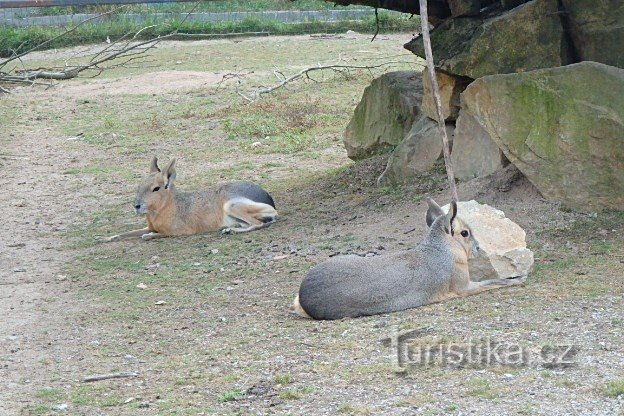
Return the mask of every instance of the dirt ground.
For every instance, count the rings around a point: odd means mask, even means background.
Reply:
[[[303,37],[161,44],[150,67],[108,71],[102,78],[73,80],[52,88],[22,88],[0,98],[0,170],[3,178],[0,256],[0,415],[206,415],[210,414],[495,415],[624,415],[624,237],[624,215],[615,212],[579,213],[543,199],[528,181],[510,171],[459,185],[460,198],[494,205],[527,231],[527,240],[537,262],[526,285],[393,314],[320,323],[295,317],[288,309],[302,279],[313,265],[338,253],[381,253],[412,248],[425,231],[423,197],[430,194],[443,203],[449,199],[441,165],[408,186],[377,189],[374,181],[383,169],[386,155],[355,164],[346,158],[340,135],[371,74],[352,72],[347,77],[323,76],[318,82],[299,83],[249,106],[235,92],[275,83],[274,68],[290,73],[318,61],[376,62],[398,56],[407,61],[400,46],[410,35],[384,36],[372,43],[368,37],[351,35],[327,40]],[[150,155],[178,158],[178,187],[192,190],[234,178],[258,181],[273,194],[281,219],[268,229],[241,235],[216,234],[150,241],[125,241],[102,245],[95,238],[143,226],[130,207],[138,180],[147,173]],[[396,367],[396,351],[383,340],[408,330],[421,330],[424,344],[493,340],[516,344],[534,352],[572,345],[576,353],[570,366],[550,366],[536,359],[520,365],[412,366],[401,372]],[[129,371],[133,377],[85,383],[85,376]],[[235,72],[254,74],[217,88],[223,74]],[[45,53],[32,57],[33,66],[50,56]],[[58,52],[54,59],[75,55],[71,50]]]

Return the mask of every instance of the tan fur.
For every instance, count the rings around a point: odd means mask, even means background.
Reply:
[[[265,227],[275,221],[278,212],[269,204],[251,200],[244,194],[265,195],[270,201],[270,196],[256,184],[240,182],[226,184],[213,189],[205,189],[194,192],[178,191],[174,184],[175,176],[175,158],[161,171],[154,156],[150,166],[150,175],[139,187],[135,204],[137,213],[146,215],[147,228],[110,236],[104,241],[115,241],[126,238],[139,236],[146,240],[169,236],[190,235],[204,233],[222,229],[226,232],[246,232]]]

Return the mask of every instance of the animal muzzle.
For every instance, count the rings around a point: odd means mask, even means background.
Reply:
[[[134,207],[136,214],[141,215],[145,215],[147,211],[146,205],[144,204],[135,204]]]
[[[472,248],[472,258],[474,258],[478,257],[480,250],[479,244],[475,243]]]

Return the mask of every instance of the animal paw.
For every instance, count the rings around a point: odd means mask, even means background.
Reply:
[[[508,280],[510,285],[519,285],[525,283],[528,278],[528,275],[523,275],[525,276],[516,276],[505,279]]]
[[[231,228],[225,228],[221,230],[221,233],[225,235],[226,234],[232,234],[233,232]]]
[[[151,239],[155,238],[156,233],[146,233],[141,236],[142,240],[147,241],[151,240]]]
[[[103,238],[101,238],[100,241],[108,243],[109,242],[113,242],[121,240],[120,235],[114,235],[109,237]]]

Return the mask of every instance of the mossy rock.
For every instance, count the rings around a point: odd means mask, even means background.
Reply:
[[[562,0],[574,45],[579,59],[599,62],[624,68],[624,3],[620,0]]]
[[[612,208],[620,210],[624,207],[624,69],[593,62],[583,62],[567,66],[533,71],[525,73],[487,76],[473,82],[462,94],[462,108],[471,113],[513,164],[517,166],[546,198],[563,202],[570,207],[585,210]]]
[[[561,20],[559,16],[557,0],[535,0],[493,17],[463,17],[446,20],[431,33],[433,54],[436,66],[447,72],[475,79],[487,75],[506,73],[523,72],[536,69],[563,65],[571,62]],[[407,49],[424,58],[424,51],[421,37],[417,37],[405,45]]]
[[[377,154],[392,150],[407,134],[415,121],[423,117],[420,108],[423,94],[422,79],[421,73],[416,71],[398,71],[385,74],[374,80],[364,91],[361,101],[357,106],[344,134],[344,143],[348,156],[354,160],[361,160]]]

